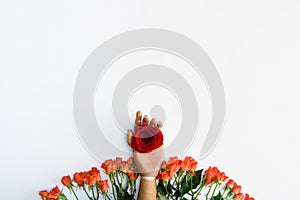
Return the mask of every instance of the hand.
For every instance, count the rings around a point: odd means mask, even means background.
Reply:
[[[133,160],[138,170],[138,171],[142,177],[156,177],[161,166],[161,164],[164,159],[164,150],[163,146],[162,146],[158,148],[149,153],[142,153],[138,152],[133,149]],[[160,129],[163,125],[161,121],[157,122],[157,118],[152,118],[149,124],[149,118],[146,114],[142,120],[142,114],[139,110],[136,114],[135,127],[135,133],[137,129],[142,129],[146,125],[150,125],[153,127],[157,127]],[[128,130],[128,143],[130,147],[131,145],[131,141],[134,134],[133,130]]]

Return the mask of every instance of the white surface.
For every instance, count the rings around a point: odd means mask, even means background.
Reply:
[[[206,51],[216,65],[223,80],[227,101],[227,114],[223,134],[215,150],[206,160],[199,162],[200,166],[216,165],[243,186],[244,190],[258,199],[294,199],[293,191],[297,191],[298,187],[300,160],[296,153],[300,151],[299,143],[300,83],[299,75],[300,29],[299,23],[300,15],[300,2],[296,0],[292,1],[257,0],[249,1],[232,0],[224,1],[205,1],[201,0],[181,1],[170,0],[162,1],[121,1],[36,1],[1,1],[0,6],[0,55],[0,97],[1,171],[1,199],[38,199],[38,190],[47,189],[58,183],[63,174],[86,169],[93,165],[98,165],[82,146],[74,128],[72,109],[72,95],[76,76],[82,63],[93,49],[101,43],[112,36],[128,30],[146,27],[166,28],[182,33],[199,43]]]

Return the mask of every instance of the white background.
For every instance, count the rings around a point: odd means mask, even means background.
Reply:
[[[29,0],[25,1],[0,1],[0,122],[1,144],[0,195],[1,199],[39,199],[38,192],[42,189],[48,189],[61,181],[60,176],[79,170],[83,170],[98,164],[87,152],[81,144],[75,129],[72,110],[72,95],[77,74],[82,64],[91,51],[104,41],[117,34],[134,29],[147,27],[164,28],[179,32],[189,37],[201,45],[215,63],[224,83],[227,103],[226,121],[221,139],[212,154],[206,160],[198,162],[217,166],[243,186],[243,191],[248,192],[258,199],[294,199],[295,193],[299,187],[299,174],[300,160],[297,154],[300,150],[299,140],[300,86],[300,58],[300,1],[254,0],[250,1],[232,0],[201,0],[179,1],[174,0],[132,1],[127,0],[109,1],[52,1]]]

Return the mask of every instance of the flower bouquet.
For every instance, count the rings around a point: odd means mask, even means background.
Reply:
[[[197,171],[197,162],[194,158],[186,156],[182,161],[176,157],[172,157],[167,161],[163,161],[161,168],[156,178],[157,198],[161,200],[168,199],[176,199],[184,200],[191,199],[230,200],[228,199],[239,200],[255,200],[247,194],[241,193],[241,186],[231,179],[228,178],[225,173],[220,171],[217,167],[210,167],[205,170],[201,169]],[[59,189],[58,185],[49,191],[44,190],[39,193],[42,200],[68,200],[68,195],[79,200],[78,194],[85,195],[84,199],[95,200],[103,199],[112,200],[131,200],[136,198],[137,194],[137,183],[139,175],[131,158],[126,161],[118,157],[114,160],[110,159],[100,164],[104,174],[100,176],[100,170],[93,166],[89,171],[75,172],[72,179],[69,175],[62,177],[61,181],[63,188]],[[69,193],[64,192],[65,188],[69,190]],[[103,175],[106,177],[103,180]]]
[[[84,200],[85,199],[93,200],[104,199],[123,199],[125,200],[134,199],[136,191],[136,182],[138,175],[137,171],[133,168],[132,158],[128,159],[127,161],[123,161],[122,158],[117,157],[115,160],[110,159],[102,163],[101,167],[104,172],[106,177],[105,179],[101,176],[100,171],[97,167],[93,167],[88,171],[77,172],[73,174],[73,179],[69,175],[62,177],[61,182],[63,186],[69,190],[69,194],[74,196],[75,200],[79,200],[79,194],[85,196]],[[49,191],[44,190],[39,193],[43,200],[68,200],[67,195],[61,190],[57,186],[48,192]]]

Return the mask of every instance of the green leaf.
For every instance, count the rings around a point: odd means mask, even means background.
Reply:
[[[222,200],[222,196],[220,192],[219,192],[217,196],[214,196],[210,199],[213,200]]]
[[[157,193],[162,195],[166,195],[167,193],[167,192],[163,184],[163,181],[161,180],[160,179],[157,185]]]
[[[181,196],[183,196],[190,191],[194,189],[199,185],[201,181],[202,173],[203,169],[196,171],[196,175],[194,176],[187,175],[183,180],[182,183],[183,183],[180,193],[181,191]]]
[[[58,195],[58,200],[68,200],[68,198],[62,193],[60,193],[59,197]]]
[[[127,194],[124,198],[124,200],[130,200],[134,199],[134,195],[131,195]]]
[[[172,188],[173,190],[171,183],[169,182],[168,181],[167,190],[171,195],[172,192]]]
[[[174,195],[176,198],[176,199],[180,197],[181,195],[181,194],[180,190],[176,190],[174,193]]]

